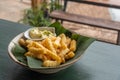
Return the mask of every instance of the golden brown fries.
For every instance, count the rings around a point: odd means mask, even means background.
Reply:
[[[51,40],[52,39],[47,38],[43,40],[42,43],[43,46],[53,52],[56,53],[56,51]]]
[[[56,37],[56,39],[53,43],[54,48],[56,49],[60,47],[60,43],[61,39],[58,35],[58,37]]]
[[[76,41],[74,40],[72,40],[70,44],[70,49],[71,51],[75,51],[76,49]]]
[[[71,38],[67,37],[66,40],[66,44],[68,48],[69,48],[71,40]]]
[[[55,53],[51,51],[46,48],[41,44],[40,44],[37,42],[32,41],[34,42],[30,43],[30,45],[28,45],[28,52],[29,50],[32,54],[33,52],[33,55],[35,55],[34,57],[38,58],[36,55],[41,54],[43,55],[47,55],[51,57],[51,59],[58,61],[60,64],[61,60],[60,57]],[[32,47],[30,46],[33,45]],[[33,48],[34,47],[36,48]]]
[[[48,67],[54,67],[60,65],[57,61],[48,60],[44,60],[46,61],[43,61],[43,66]]]
[[[75,55],[74,51],[76,50],[76,41],[74,40],[70,40],[72,39],[68,37],[64,34],[60,34],[60,35],[56,37],[57,36],[48,37],[50,38],[45,38],[44,40],[40,41],[25,40],[27,41],[25,42],[27,46],[26,47],[28,48],[28,52],[24,54],[26,55],[24,56],[29,56],[39,59],[43,61],[43,66],[46,67],[55,67],[61,64],[66,62],[66,60],[73,58]]]
[[[20,37],[19,41],[18,41],[21,46],[26,47],[27,44],[26,43],[25,39],[21,38]]]
[[[65,59],[70,59],[74,57],[75,55],[76,54],[72,51],[69,52],[69,53],[65,55]]]
[[[60,35],[61,39],[60,43],[61,45],[61,49],[66,49],[67,47],[66,42],[66,38],[65,34],[62,34]]]

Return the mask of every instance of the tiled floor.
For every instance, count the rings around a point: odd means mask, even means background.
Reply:
[[[28,6],[30,5],[28,5],[24,3],[19,0],[0,0],[0,19],[4,19],[16,22],[22,18],[23,10],[30,7]]]
[[[30,0],[1,0],[0,3],[0,19],[4,19],[16,22],[19,20],[23,17],[23,10],[29,8],[30,6]],[[80,29],[76,30],[77,33],[87,36],[94,37],[100,40],[104,40],[109,42],[113,42],[113,44],[116,40],[117,34],[116,36],[117,32],[113,31],[111,31],[103,29],[96,28],[87,26],[88,25],[82,25],[76,24],[65,22],[64,25],[66,28],[70,28],[75,26]],[[73,13],[81,14],[83,15],[95,17],[99,18],[110,19],[112,18],[109,13],[108,9],[100,7],[93,6],[80,4],[76,3],[69,3],[67,7],[67,11]],[[77,5],[77,9],[76,7]],[[21,2],[22,1],[24,2]]]

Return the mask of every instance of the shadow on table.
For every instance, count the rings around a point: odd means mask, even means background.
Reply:
[[[66,69],[56,73],[52,74],[43,74],[32,71],[27,69],[23,68],[20,69],[15,71],[16,72],[11,74],[12,76],[12,80],[81,80],[79,79],[86,80],[91,80],[90,77],[90,73],[89,75],[87,71],[86,73],[86,71],[83,67],[85,66],[78,66],[77,64],[75,65],[74,65]],[[79,71],[78,69],[79,67]]]

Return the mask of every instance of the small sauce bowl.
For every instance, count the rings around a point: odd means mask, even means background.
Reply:
[[[31,28],[27,30],[24,32],[24,36],[26,39],[35,40],[42,40],[50,36],[56,36],[55,29],[54,27],[35,27]],[[32,31],[33,29],[33,33]],[[32,32],[32,33],[31,34],[31,32]],[[47,33],[46,34],[46,32],[47,32]]]

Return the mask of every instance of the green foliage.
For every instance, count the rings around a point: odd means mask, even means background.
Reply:
[[[25,24],[35,27],[48,26],[51,24],[51,19],[49,17],[49,13],[54,10],[62,9],[62,5],[60,4],[60,0],[51,0],[51,2],[50,3],[44,2],[41,4],[40,3],[40,7],[36,8],[32,8],[28,9],[27,8],[24,12],[23,20],[22,18],[19,22]]]
[[[65,33],[67,30],[63,27],[61,23],[57,22],[52,23],[49,27],[54,27],[55,29],[56,34],[58,35],[62,33]]]
[[[42,65],[42,61],[32,57],[27,56],[27,62],[29,67],[32,68],[40,68]]]
[[[15,44],[14,42],[15,48],[14,46],[13,51],[14,55],[23,56],[26,51],[25,49],[18,44]]]
[[[50,12],[54,10],[58,10],[63,8],[63,7],[60,2],[60,0],[51,0],[51,3],[49,4],[50,6]]]
[[[45,18],[45,12],[43,10],[39,9],[38,9],[35,11],[31,10],[33,9],[27,9],[29,10],[25,10],[24,15],[24,17],[21,21],[25,24],[30,25],[35,27],[46,26],[50,25],[50,23],[51,23],[49,18],[46,16]]]
[[[15,45],[12,50],[14,56],[21,62],[26,63],[24,64],[28,63],[26,61],[26,57],[24,55],[26,51],[26,49],[25,49],[19,45],[14,43]]]

